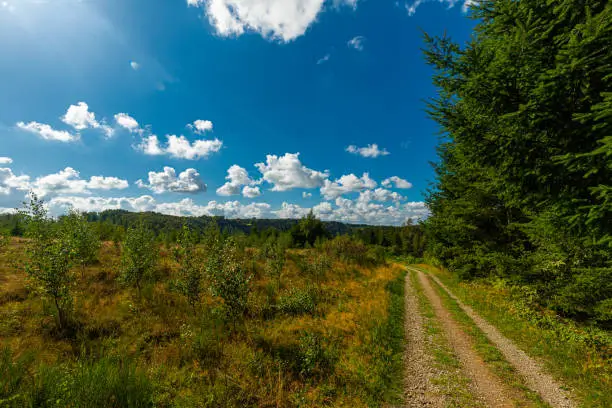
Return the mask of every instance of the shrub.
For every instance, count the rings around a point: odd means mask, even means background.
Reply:
[[[157,262],[158,256],[158,249],[153,231],[147,228],[141,219],[138,224],[128,229],[123,246],[122,271],[121,278],[124,283],[135,286],[137,288],[139,296],[141,291],[142,281],[146,278],[150,277]]]
[[[194,311],[196,306],[200,300],[202,272],[202,260],[196,249],[196,243],[197,237],[187,226],[183,226],[181,233],[178,238],[178,247],[176,248],[175,257],[180,265],[179,278],[175,285],[179,292],[187,298],[188,302]]]
[[[84,271],[84,267],[93,263],[97,260],[99,250],[101,243],[96,233],[87,221],[84,215],[72,209],[69,214],[61,218],[60,225],[60,233],[62,236],[62,241],[68,246],[70,254],[75,262],[80,265],[82,272]]]
[[[315,292],[311,288],[301,289],[293,288],[280,297],[277,307],[280,312],[290,315],[312,314],[316,311],[317,299]]]
[[[327,375],[333,371],[334,365],[337,358],[335,351],[331,346],[324,344],[324,339],[317,333],[308,331],[301,336],[298,343],[299,357],[299,371],[301,376],[308,377],[316,375],[323,376]]]

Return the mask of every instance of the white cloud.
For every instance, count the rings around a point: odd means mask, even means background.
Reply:
[[[147,188],[157,194],[169,192],[186,193],[196,193],[205,192],[207,187],[200,177],[200,175],[195,169],[191,168],[184,171],[177,176],[175,169],[171,167],[164,167],[163,172],[148,172],[148,184],[139,179],[136,184],[142,188]]]
[[[347,46],[354,49],[358,51],[363,51],[364,47],[365,37],[361,36],[356,36],[349,41],[347,42]]]
[[[242,195],[247,198],[253,198],[257,197],[261,195],[261,191],[259,187],[257,186],[244,186],[243,190],[242,191]]]
[[[211,121],[207,120],[197,120],[192,123],[194,124],[190,124],[187,126],[193,129],[195,133],[202,134],[208,131],[212,131],[213,129],[213,124]]]
[[[137,150],[141,151],[147,155],[162,155],[166,152],[161,148],[157,135],[149,135],[151,136],[144,137],[139,145],[136,146]]]
[[[129,186],[128,182],[115,177],[93,176],[88,180],[80,179],[80,173],[71,167],[66,167],[65,169],[55,173],[36,178],[28,187],[34,191],[40,197],[54,196],[62,194],[91,194],[91,190],[101,190],[124,189]]]
[[[0,168],[0,194],[4,195],[8,195],[12,193],[13,189],[17,190],[24,191],[28,190],[30,181],[30,177],[26,175],[16,176],[10,168]]]
[[[125,180],[114,177],[92,176],[89,182],[87,187],[90,189],[106,190],[121,189],[125,189],[129,187],[129,183]]]
[[[139,63],[135,61],[131,61],[130,64],[131,68],[135,71],[136,71],[140,68],[140,64]]]
[[[63,142],[74,142],[80,139],[80,134],[73,134],[67,131],[62,131],[53,129],[50,125],[36,122],[33,121],[28,123],[20,122],[16,123],[17,127],[21,129],[37,135],[46,140],[51,140]]]
[[[0,164],[11,164],[13,162],[12,158],[8,157],[0,157]]]
[[[358,147],[354,145],[351,145],[346,148],[346,151],[350,153],[359,155],[363,157],[370,158],[376,158],[380,156],[385,156],[391,154],[385,149],[379,149],[379,146],[376,144],[369,144],[365,147]]]
[[[330,60],[331,54],[328,53],[317,61],[317,65],[323,64],[324,63]]]
[[[197,140],[191,143],[183,136],[167,135],[168,144],[167,142],[166,152],[173,157],[190,160],[195,160],[209,156],[211,154],[219,151],[223,145],[221,141],[217,139],[211,140]]]
[[[232,201],[223,203],[212,201],[201,205],[188,198],[175,202],[158,202],[151,196],[145,195],[138,197],[104,197],[60,196],[51,198],[48,202],[53,214],[59,214],[72,207],[82,211],[89,211],[98,212],[110,209],[122,209],[130,211],[150,211],[179,216],[224,216],[228,218],[301,218],[312,210],[315,215],[323,220],[380,225],[401,225],[409,219],[415,220],[427,217],[428,211],[424,203],[420,202],[412,202],[404,204],[397,203],[386,205],[363,199],[350,200],[340,197],[333,202],[322,202],[308,209],[295,204],[284,202],[278,210],[271,210],[271,206],[266,203],[252,203],[245,205],[237,201]]]
[[[142,138],[142,142],[135,147],[147,155],[168,155],[175,158],[191,160],[196,160],[207,157],[211,154],[219,151],[224,144],[218,139],[210,140],[197,140],[192,143],[187,140],[184,136],[166,135],[167,141],[166,146],[161,146],[158,138],[155,134]]]
[[[344,175],[333,182],[325,179],[323,187],[319,190],[326,200],[330,200],[334,199],[344,194],[361,191],[367,189],[372,189],[377,187],[377,183],[369,177],[369,173],[364,173],[361,179],[353,174]]]
[[[228,175],[226,177],[227,182],[216,191],[219,196],[228,196],[237,195],[241,193],[246,197],[251,198],[261,195],[261,190],[257,187],[251,187],[257,183],[255,180],[251,179],[248,174],[247,170],[237,165],[233,165],[227,171]]]
[[[302,196],[304,199],[308,199],[312,197],[312,193],[307,192],[303,192],[302,195]]]
[[[77,130],[82,130],[90,128],[95,129],[99,129],[103,131],[106,137],[111,137],[113,133],[113,129],[105,124],[104,122],[98,122],[95,117],[94,113],[89,111],[89,107],[87,103],[83,102],[78,102],[77,105],[70,105],[65,115],[61,117],[62,121]]]
[[[286,191],[295,188],[315,188],[321,186],[330,175],[327,171],[321,172],[310,169],[303,165],[299,159],[299,153],[292,154],[287,152],[284,156],[279,157],[275,155],[267,155],[266,163],[258,163],[255,165],[262,174],[265,181],[273,184],[272,191]]]
[[[388,187],[395,186],[395,188],[402,189],[408,189],[412,188],[413,184],[397,176],[393,176],[391,177],[386,179],[381,183],[384,187]]]
[[[134,118],[129,115],[125,113],[119,113],[113,116],[115,120],[118,125],[132,132],[137,132],[140,130],[140,126],[138,122]]]
[[[138,197],[90,197],[68,196],[54,197],[47,203],[53,214],[60,214],[72,208],[82,211],[97,212],[113,209],[120,209],[137,212],[150,211],[179,216],[224,216],[228,218],[261,218],[270,217],[270,205],[266,203],[252,203],[244,205],[237,201],[222,203],[211,201],[204,205],[198,205],[191,199],[187,198],[177,202],[159,203],[151,196],[146,195]]]
[[[366,203],[371,201],[384,202],[399,202],[405,200],[405,197],[396,192],[381,188],[376,188],[378,189],[372,190],[362,191],[357,199],[358,202],[364,202]]]
[[[210,22],[220,36],[240,36],[246,31],[252,31],[260,34],[265,38],[288,42],[293,40],[303,35],[311,24],[315,21],[326,0],[187,0],[188,5],[204,8]],[[355,0],[343,0],[344,3],[354,4]]]
[[[406,4],[406,8],[409,16],[413,16],[415,14],[418,7],[425,3],[436,2],[447,6],[449,9],[454,7],[457,3],[462,4],[462,11],[465,13],[470,9],[468,8],[478,5],[479,0],[414,0],[411,4]]]

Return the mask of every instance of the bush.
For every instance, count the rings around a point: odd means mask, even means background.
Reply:
[[[315,292],[311,288],[303,289],[299,289],[293,288],[280,297],[277,307],[280,312],[289,315],[312,314],[316,311],[317,299]]]
[[[299,366],[300,374],[304,377],[310,377],[315,375],[324,376],[330,374],[333,370],[337,357],[334,349],[329,345],[324,344],[324,340],[318,333],[306,332],[300,337],[298,345],[299,355]]]

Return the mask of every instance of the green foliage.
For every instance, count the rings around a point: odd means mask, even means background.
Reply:
[[[323,238],[327,238],[329,234],[322,222],[316,218],[311,210],[308,215],[301,219],[298,224],[292,227],[290,232],[292,240],[297,247],[313,247],[317,241]]]
[[[142,220],[136,225],[128,229],[126,235],[123,245],[123,249],[121,279],[124,283],[136,287],[140,295],[143,280],[151,277],[153,271],[156,266],[159,254],[157,244],[153,233]]]
[[[570,316],[604,322],[604,314],[597,312],[610,298],[609,290],[598,290],[591,294],[570,294],[568,287],[580,291],[587,290],[612,263],[612,199],[610,183],[612,179],[612,103],[610,66],[612,54],[607,51],[612,39],[612,3],[600,0],[544,2],[535,0],[486,0],[474,8],[474,16],[478,21],[472,40],[463,49],[446,37],[433,38],[426,35],[426,58],[436,71],[433,80],[439,96],[429,102],[429,113],[444,130],[438,152],[440,159],[435,166],[437,181],[427,200],[432,215],[425,224],[429,252],[462,278],[493,275],[509,278],[516,283],[534,285],[542,303]]]
[[[72,209],[68,215],[61,218],[59,225],[61,237],[62,241],[67,245],[74,262],[78,264],[83,268],[87,265],[90,265],[97,261],[98,254],[101,244],[96,232],[92,226],[87,221],[84,215]]]
[[[195,310],[196,305],[200,302],[200,298],[202,286],[203,268],[203,258],[196,247],[196,241],[197,237],[185,224],[179,236],[175,253],[175,259],[180,263],[179,276],[176,286],[180,293],[186,297],[191,307]]]
[[[300,289],[296,288],[292,288],[288,291],[281,295],[276,308],[282,313],[289,315],[314,314],[317,304],[317,298],[315,290],[311,288]]]
[[[251,283],[252,275],[248,274],[247,268],[235,241],[230,237],[223,243],[222,250],[217,252],[219,255],[210,254],[209,258],[216,258],[209,262],[207,270],[210,281],[210,288],[213,295],[222,299],[227,316],[235,323],[243,317],[247,309],[247,304],[248,296],[251,290]]]
[[[366,245],[361,241],[348,236],[338,236],[333,239],[325,242],[322,246],[322,250],[328,255],[347,263],[352,263],[364,266],[374,266],[386,263],[386,257],[385,250],[381,247],[370,247]]]
[[[56,309],[59,329],[63,330],[67,328],[68,320],[73,307],[73,294],[74,276],[71,270],[72,264],[74,259],[70,251],[70,247],[63,234],[59,233],[56,226],[48,215],[44,202],[33,193],[30,193],[30,201],[24,203],[24,208],[19,212],[26,226],[26,236],[29,240],[27,245],[26,254],[25,270],[35,286],[43,295],[51,299]]]
[[[6,248],[7,248],[10,242],[10,236],[8,232],[0,230],[0,251],[2,251]]]
[[[274,240],[272,239],[267,242],[262,251],[262,255],[266,256],[266,270],[269,276],[274,279],[278,287],[280,287],[280,282],[282,273],[286,260],[286,251],[289,245],[289,243],[280,239]]]

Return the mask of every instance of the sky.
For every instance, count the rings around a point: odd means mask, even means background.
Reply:
[[[469,18],[472,0],[0,0],[0,212],[14,211],[31,190],[45,200],[51,213],[57,216],[71,208],[83,211],[120,209],[190,216],[221,215],[230,218],[299,218],[311,210],[321,219],[379,225],[398,225],[428,216],[424,200],[434,178],[432,163],[440,129],[425,113],[425,101],[437,94],[431,82],[432,69],[424,62],[422,34],[448,35],[461,44],[469,40],[475,21]]]

